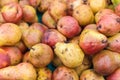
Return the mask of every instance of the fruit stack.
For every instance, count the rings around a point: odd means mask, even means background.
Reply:
[[[120,0],[0,0],[0,80],[120,80]],[[53,70],[49,67],[56,68]]]

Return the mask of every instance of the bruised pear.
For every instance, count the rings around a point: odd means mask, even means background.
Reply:
[[[110,9],[101,9],[103,10],[99,10],[95,15],[95,22],[98,23],[98,22],[101,18],[101,17],[105,15],[114,13],[114,11]]]
[[[107,7],[107,1],[105,0],[89,0],[89,5],[91,8],[93,12],[93,13],[97,13],[98,11]]]
[[[103,34],[107,36],[112,36],[116,34],[120,31],[120,17],[115,14],[108,14],[104,16],[98,21],[97,26],[97,30]]]
[[[72,68],[74,68],[82,64],[84,56],[84,54],[82,50],[81,49],[78,44],[74,43],[67,43],[60,42],[56,43],[54,51],[55,53],[59,58],[65,66]]]
[[[71,69],[64,66],[60,66],[56,68],[53,73],[53,79],[51,80],[79,80],[79,78],[77,74],[74,69]]]
[[[8,4],[2,7],[1,12],[3,17],[6,22],[9,22],[16,23],[20,21],[22,19],[23,13],[21,6],[17,3],[11,3],[9,4]]]
[[[120,33],[117,33],[117,34],[108,38],[108,44],[107,49],[108,49],[112,51],[114,51],[120,53]]]
[[[67,40],[66,37],[56,30],[54,29],[48,29],[48,31],[47,29],[43,35],[42,39],[42,43],[48,44],[49,46],[54,47],[57,42],[65,42]]]
[[[20,41],[22,34],[21,30],[20,29],[16,24],[10,23],[5,23],[1,25],[0,26],[0,46],[10,45],[8,46],[13,45],[14,45],[18,42]]]
[[[95,71],[100,74],[103,75],[109,75],[115,71],[116,69],[120,67],[120,54],[116,52],[114,52],[107,50],[103,50],[99,52],[94,56],[92,62],[93,60],[93,66]]]
[[[52,48],[51,47],[47,45],[42,43],[39,43],[33,46],[32,47],[30,50],[29,55],[28,53],[29,58],[28,58],[31,64],[32,63],[35,67],[39,68],[40,67],[44,67],[48,65],[53,59],[54,55],[53,54]]]
[[[52,16],[55,21],[57,21],[62,17],[67,15],[67,6],[65,2],[63,1],[56,0],[52,2],[48,9],[49,12],[51,16]]]
[[[23,20],[29,23],[39,22],[38,21],[38,19],[36,11],[32,6],[28,5],[25,5],[22,7],[23,11]]]
[[[105,80],[104,77],[97,73],[92,69],[88,69],[88,70],[83,71],[81,75],[80,76],[80,80]]]
[[[119,68],[117,69],[116,69],[113,73],[108,76],[107,76],[106,80],[120,80],[120,75],[119,77],[120,73],[120,68]]]
[[[88,5],[83,5],[85,4],[81,5],[74,9],[73,13],[73,17],[77,20],[78,20],[79,24],[82,26],[84,26],[94,22],[94,15],[91,9]]]
[[[51,16],[47,10],[43,15],[42,18],[42,22],[49,28],[56,28],[57,27],[57,23],[56,22]]]
[[[65,16],[61,18],[60,19],[58,22],[57,26],[57,30],[67,37],[67,38],[71,38],[77,35],[81,32],[81,26],[80,28],[79,24],[75,18],[70,16]]]
[[[91,55],[95,54],[103,49],[107,46],[107,37],[106,36],[102,34],[97,31],[90,29],[84,29],[80,35],[79,42],[80,47],[82,48],[85,53],[85,54],[90,55]]]
[[[38,71],[38,76],[37,80],[52,80],[52,71],[49,69],[45,67],[43,68],[39,68]]]

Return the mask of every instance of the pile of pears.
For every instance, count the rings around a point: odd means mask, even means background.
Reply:
[[[120,0],[0,0],[0,80],[31,80],[29,79],[36,80],[120,80]],[[31,73],[29,74],[25,74],[20,71],[12,73],[11,70],[15,71],[18,66],[23,66],[22,69]],[[50,70],[48,67],[49,64],[54,67]],[[16,75],[20,73],[21,77]],[[30,74],[34,74],[31,77]]]

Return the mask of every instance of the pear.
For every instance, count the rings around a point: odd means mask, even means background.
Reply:
[[[81,75],[80,76],[80,80],[105,80],[104,77],[97,73],[92,69],[88,69],[88,70],[83,71]]]
[[[42,43],[39,43],[33,46],[32,47],[30,50],[29,55],[28,53],[28,58],[30,62],[31,63],[36,67],[38,68],[47,66],[53,59],[54,55],[53,54],[52,48],[51,47],[47,45]]]
[[[98,22],[97,25],[97,30],[101,33],[107,36],[112,36],[116,34],[120,31],[120,17],[118,15],[114,14],[108,14],[104,15]]]
[[[32,6],[28,5],[25,5],[22,7],[23,11],[23,19],[25,22],[32,23],[38,22],[38,19],[36,11]]]
[[[48,9],[48,11],[55,21],[57,21],[64,16],[68,15],[67,14],[67,6],[65,2],[57,0],[56,0],[52,2]],[[61,9],[61,7],[62,7],[62,8]]]
[[[108,49],[112,51],[114,51],[120,53],[120,33],[117,33],[117,34],[108,38],[108,44],[107,49]]]
[[[38,76],[37,80],[52,80],[52,71],[49,69],[45,67],[43,68],[39,68],[38,71]]]
[[[107,41],[107,37],[104,35],[95,30],[89,29],[84,29],[81,34],[79,38],[79,44],[81,48],[82,48],[85,53],[85,54],[90,55],[96,54],[96,53],[100,51],[106,47],[108,42]]]
[[[72,68],[74,68],[82,64],[84,56],[84,54],[82,50],[81,49],[78,44],[74,43],[67,43],[59,42],[57,43],[56,43],[54,51],[55,53],[65,66]]]
[[[91,8],[93,12],[93,13],[97,13],[98,11],[107,7],[107,1],[105,0],[89,0],[89,5]]]
[[[43,15],[42,18],[42,22],[49,28],[53,28],[53,29],[57,27],[57,23],[56,22],[51,16],[47,10]]]
[[[78,21],[81,26],[85,26],[91,23],[94,23],[94,15],[91,8],[89,7],[91,6],[86,5],[82,4],[84,5],[81,5],[74,9],[72,17],[73,16],[77,21],[78,19]]]
[[[115,71],[116,69],[120,67],[120,54],[119,53],[108,50],[103,50],[99,52],[94,56],[92,61],[93,63],[94,70],[98,73],[105,76],[108,75],[109,75]]]
[[[24,62],[21,63],[14,66],[9,66],[5,68],[0,69],[0,79],[3,80],[36,80],[37,78],[37,74],[35,70],[35,69],[32,64]]]
[[[53,73],[53,75],[52,80],[79,80],[79,78],[77,74],[74,69],[71,69],[64,66],[60,66],[58,67],[57,67]]]
[[[1,24],[0,27],[0,46],[10,45],[8,46],[13,45],[14,45],[18,42],[19,42],[22,36],[22,34],[21,30],[16,24],[10,23],[3,23],[5,24]]]

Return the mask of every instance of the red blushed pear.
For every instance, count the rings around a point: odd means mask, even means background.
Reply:
[[[32,23],[38,22],[38,18],[35,8],[31,7],[33,6],[27,5],[25,5],[22,7],[23,11],[23,19],[25,22]]]
[[[75,18],[70,16],[65,16],[61,18],[58,22],[57,28],[59,32],[60,32],[65,36],[68,38],[71,38],[77,35],[81,32],[81,26],[80,28],[79,24]]]
[[[97,23],[102,17],[103,16],[109,14],[114,14],[114,11],[110,9],[102,9],[98,11],[95,15],[95,22]]]
[[[120,17],[115,14],[109,14],[105,15],[98,21],[97,26],[97,30],[103,34],[107,36],[112,36],[116,34],[120,31]]]
[[[116,52],[113,52],[109,50],[103,50],[99,52],[94,56],[92,61],[93,63],[94,70],[98,73],[105,76],[112,74],[116,69],[120,67],[120,54]],[[120,80],[118,79],[113,79],[116,80]]]
[[[12,3],[8,4],[2,7],[1,12],[3,17],[6,22],[10,22],[15,23],[19,22],[22,18],[23,15],[23,11],[21,7],[18,3]]]
[[[90,55],[91,55],[95,54],[103,49],[107,46],[108,42],[107,37],[104,35],[100,33],[94,29],[84,29],[80,35],[79,40],[79,44],[81,48],[82,48],[85,53],[85,54]]]
[[[118,69],[113,72],[113,73],[108,76],[107,76],[106,80],[120,80],[120,68],[118,68]]]
[[[8,66],[12,63],[10,63],[10,58],[6,52],[5,50],[1,49],[0,50],[0,68],[3,68]]]
[[[66,37],[59,32],[55,29],[48,29],[48,31],[47,29],[43,35],[42,39],[42,43],[48,44],[50,46],[54,47],[57,42],[65,42],[67,40]]]
[[[14,65],[18,64],[21,60],[22,58],[22,52],[18,49],[20,48],[14,47],[1,47],[1,49],[2,49],[6,52],[10,59],[10,65]]]

